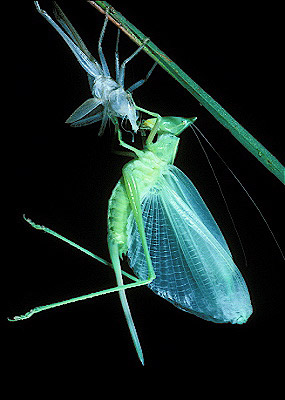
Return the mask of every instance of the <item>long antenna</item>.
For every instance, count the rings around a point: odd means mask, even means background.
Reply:
[[[270,226],[259,207],[258,206],[255,201],[244,186],[239,179],[225,161],[222,157],[197,126],[193,124],[191,127],[193,130],[204,152],[212,170],[214,175],[217,182],[223,198],[225,200],[224,196],[219,183],[217,179],[216,175],[210,162],[208,156],[199,139],[195,131],[196,130],[207,143],[219,158],[239,184],[250,200],[260,215],[262,219],[266,225],[283,259],[285,260],[285,257],[283,252]],[[226,205],[227,209],[228,209],[227,203],[225,201]],[[229,213],[232,220],[232,218],[230,212],[228,211]],[[238,232],[237,231],[234,224],[235,231]],[[239,237],[240,242],[241,244],[241,241]],[[237,232],[238,238],[239,236]],[[244,249],[243,252],[244,254]]]

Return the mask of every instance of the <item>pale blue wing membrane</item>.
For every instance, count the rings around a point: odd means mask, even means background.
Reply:
[[[106,127],[106,125],[109,119],[108,111],[107,107],[105,107],[102,113],[102,120],[100,128],[98,134],[98,136],[101,136],[103,134]]]
[[[71,127],[80,127],[89,125],[99,121],[103,118],[103,112],[100,112],[95,115],[90,116],[88,117],[82,118],[82,119],[77,121],[70,124]]]
[[[144,197],[141,205],[147,241],[156,278],[149,286],[154,292],[181,309],[213,322],[223,322],[242,323],[246,321],[252,312],[250,300],[246,285],[239,271],[235,265],[225,242],[220,239],[221,234],[212,217],[200,196],[196,191],[189,179],[183,174],[183,184],[185,188],[182,195],[174,191],[173,187],[181,186],[177,179],[181,171],[174,171],[171,165],[168,171]],[[140,279],[145,279],[147,275],[147,267],[137,227],[132,213],[129,218],[128,229],[128,255],[131,267]],[[209,231],[208,226],[214,226],[214,232]],[[188,198],[187,193],[193,193],[192,197]],[[204,224],[203,216],[205,217],[206,224]],[[199,210],[198,214],[195,210]]]
[[[231,256],[231,254],[225,239],[212,215],[201,197],[197,189],[186,175],[178,168],[173,165],[169,165],[169,175],[166,175],[165,178],[170,186],[175,192],[199,217],[203,222],[203,223],[208,229],[215,237],[223,247],[226,252]]]
[[[103,104],[101,100],[94,97],[88,99],[76,109],[66,121],[66,123],[72,123],[77,121],[84,117],[91,112],[100,105]]]
[[[93,91],[94,83],[95,83],[95,79],[92,75],[88,74],[87,73],[88,78],[88,82],[91,92]]]

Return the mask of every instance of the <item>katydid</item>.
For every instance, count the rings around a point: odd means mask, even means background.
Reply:
[[[151,129],[144,148],[141,150],[124,143],[118,125],[116,128],[121,145],[133,151],[138,158],[129,162],[123,167],[122,176],[112,192],[108,209],[108,242],[111,264],[46,227],[34,223],[26,219],[33,227],[40,229],[61,239],[107,265],[111,265],[115,271],[117,286],[86,295],[35,308],[23,315],[14,317],[12,321],[26,319],[36,313],[59,306],[113,292],[118,291],[130,332],[140,361],[144,363],[142,350],[126,298],[125,290],[146,284],[154,292],[180,309],[212,322],[239,324],[245,323],[252,313],[251,301],[246,284],[234,261],[224,238],[214,219],[191,181],[173,164],[178,146],[180,133],[192,124],[197,118],[163,117],[158,116],[143,122],[142,129]],[[126,254],[130,265],[135,277],[121,270],[120,260]],[[125,284],[122,275],[126,275],[134,282]]]

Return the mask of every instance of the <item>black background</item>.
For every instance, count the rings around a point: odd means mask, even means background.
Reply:
[[[12,211],[9,215],[9,232],[6,250],[9,256],[6,266],[10,276],[6,283],[9,294],[4,316],[18,315],[34,307],[110,287],[115,284],[112,271],[56,239],[32,229],[22,218],[23,213],[35,221],[50,228],[108,260],[106,219],[107,201],[127,159],[112,153],[112,125],[101,138],[96,137],[99,124],[73,129],[63,122],[90,94],[86,75],[67,46],[52,27],[38,14],[31,1],[15,9],[17,37],[11,48],[15,62],[11,70],[15,76],[14,99],[16,103],[11,120],[10,167],[12,185],[7,192]],[[245,194],[214,154],[209,149],[209,156],[218,176],[245,249],[247,265],[208,164],[192,131],[188,130],[182,135],[176,163],[195,184],[225,235],[235,259],[247,282],[255,312],[246,325],[214,324],[180,311],[145,288],[134,289],[127,294],[145,355],[146,368],[166,368],[189,372],[193,377],[199,370],[210,377],[216,368],[222,375],[234,370],[242,360],[242,380],[247,380],[251,371],[266,371],[281,351],[282,281],[284,262],[267,228]],[[281,141],[284,133],[284,112],[278,104],[279,87],[281,82],[281,45],[278,41],[278,24],[267,24],[278,19],[278,8],[256,9],[243,5],[226,7],[218,4],[211,7],[203,3],[177,6],[163,1],[137,3],[129,1],[112,1],[112,5],[141,30],[282,162],[285,156]],[[44,374],[46,366],[52,364],[54,372],[87,370],[90,362],[94,368],[141,368],[132,344],[117,295],[111,294],[38,314],[23,322],[4,324],[7,329],[9,354],[15,366],[24,368],[28,359],[31,363],[31,375],[39,368]],[[283,214],[284,186],[250,154],[185,90],[158,66],[148,82],[133,94],[136,104],[164,115],[198,116],[197,124],[242,182],[262,211],[278,241],[282,246],[284,218]],[[80,34],[90,51],[97,57],[97,41],[104,17],[84,1],[60,1],[61,6]],[[152,59],[142,53],[126,67],[126,87],[142,78],[152,65]],[[113,69],[116,29],[109,23],[103,46],[108,63]],[[135,49],[135,45],[125,36],[120,42],[120,54],[122,60]],[[43,1],[39,4],[51,14],[50,2]]]

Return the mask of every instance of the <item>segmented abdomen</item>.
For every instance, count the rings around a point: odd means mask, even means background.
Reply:
[[[127,230],[127,223],[131,210],[131,206],[126,191],[123,176],[118,182],[113,191],[109,201],[108,212],[108,237],[116,243],[119,247],[120,255],[126,254],[128,249]],[[139,159],[130,162],[123,168],[127,168],[135,179],[137,187],[137,189],[141,199],[150,189],[161,175],[166,163],[160,160],[151,151],[146,151]]]
[[[113,190],[112,194],[109,200],[108,209],[108,237],[116,243],[118,244],[119,248],[120,255],[126,254],[127,250],[127,222],[131,209],[130,205],[124,185],[123,178],[121,178]]]

